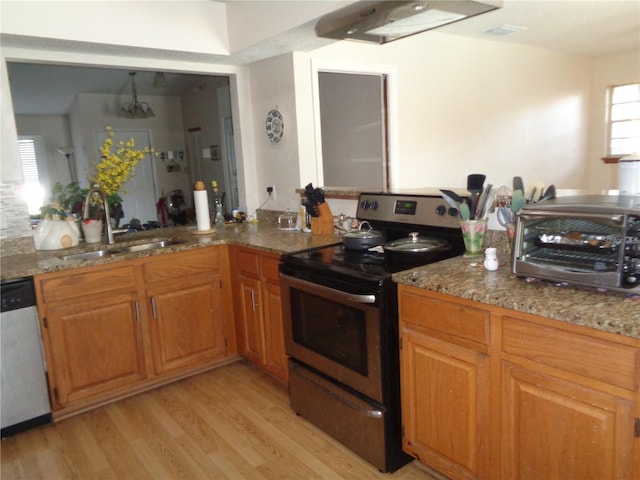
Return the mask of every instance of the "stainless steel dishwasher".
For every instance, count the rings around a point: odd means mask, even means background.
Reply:
[[[43,353],[33,282],[30,277],[4,282],[0,286],[1,290],[0,331],[0,412],[1,436],[5,437],[51,421],[51,410],[46,377],[46,366]]]

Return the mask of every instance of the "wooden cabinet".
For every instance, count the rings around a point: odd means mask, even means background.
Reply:
[[[231,304],[232,300],[227,246],[179,252],[103,265],[35,276],[35,281],[54,416],[61,417],[121,396],[129,394],[223,363],[236,354]]]
[[[247,359],[284,381],[288,381],[287,358],[284,349],[284,342],[279,277],[280,256],[242,247],[235,247],[234,252],[234,271],[235,291],[237,295],[236,306],[236,324],[239,351]]]
[[[162,257],[143,266],[146,286],[152,285],[146,292],[149,307],[151,312],[150,327],[153,350],[154,365],[156,373],[162,373],[195,364],[201,364],[226,356],[226,347],[223,293],[223,283],[219,269],[219,251],[216,250],[205,256],[192,252]]]
[[[640,377],[639,350],[632,346],[562,329],[511,315],[502,315],[502,436],[503,440],[502,478],[535,479],[546,478],[623,479],[634,478],[633,450],[639,439],[634,437],[635,411],[634,391],[638,391],[638,382]]]
[[[634,339],[477,303],[400,284],[399,291],[401,349],[401,384],[405,451],[451,478],[533,479],[550,478],[638,478],[639,424],[640,341]]]
[[[482,309],[463,307],[448,302],[430,299],[405,291],[400,296],[401,378],[403,429],[403,450],[451,478],[490,478],[489,437],[491,414],[489,407],[489,358],[487,346],[490,314]]]

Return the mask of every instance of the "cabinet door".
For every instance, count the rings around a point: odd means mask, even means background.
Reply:
[[[265,357],[266,367],[269,371],[283,380],[288,381],[288,374],[287,357],[285,352],[280,288],[279,284],[275,284],[271,282],[265,282],[262,296],[264,304],[263,306],[265,341]]]
[[[69,403],[113,391],[146,378],[143,345],[139,317],[139,311],[136,294],[121,294],[49,308],[47,312],[46,324],[51,345],[51,356],[53,364],[49,366],[55,378],[54,403],[63,406]]]
[[[251,361],[264,366],[264,351],[265,353],[263,322],[262,321],[262,310],[261,285],[259,280],[240,274],[238,283],[240,300],[239,306],[239,343],[240,353]]]
[[[209,276],[187,283],[180,281],[179,285],[167,285],[148,291],[149,300],[153,318],[150,325],[153,345],[153,353],[156,372],[160,373],[223,357],[226,353],[219,276]]]
[[[569,478],[576,479],[634,479],[633,472],[634,420],[634,402],[604,393],[567,381],[505,363],[503,367],[503,449],[502,478],[517,479]]]
[[[489,420],[489,356],[433,338],[404,326],[402,330],[401,369],[401,388],[403,433],[403,449],[447,476],[455,479],[489,478],[488,444]]]

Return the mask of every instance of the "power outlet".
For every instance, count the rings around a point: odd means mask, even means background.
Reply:
[[[276,192],[275,185],[271,185],[267,187],[267,193],[268,193],[271,200],[275,200],[276,198]]]

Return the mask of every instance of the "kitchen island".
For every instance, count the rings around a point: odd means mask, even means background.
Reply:
[[[637,478],[640,471],[640,302],[636,298],[521,279],[512,274],[508,260],[503,258],[498,271],[485,271],[481,258],[476,262],[458,257],[393,275],[398,284],[402,412],[403,424],[403,449],[429,466],[453,479],[492,478]]]
[[[593,289],[569,287],[533,280],[518,278],[511,271],[510,260],[504,254],[500,258],[500,268],[496,271],[488,271],[483,267],[482,258],[474,262],[462,257],[454,258],[395,274],[393,278],[398,283],[433,291],[484,304],[545,317],[574,325],[583,326],[638,339],[640,335],[640,299],[618,293],[598,292]]]

